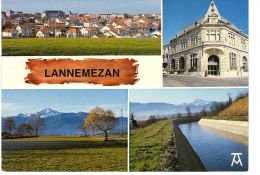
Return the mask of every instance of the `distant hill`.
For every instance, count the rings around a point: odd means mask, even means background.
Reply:
[[[248,97],[249,96],[245,97],[236,101],[228,107],[222,111],[218,113],[218,115],[214,118],[221,119],[239,120],[248,120]]]
[[[79,123],[84,122],[88,115],[88,113],[83,112],[71,113],[67,113],[59,112],[49,108],[46,108],[36,113],[37,114],[39,114],[41,118],[44,118],[45,123],[46,127],[43,134],[46,135],[77,135],[82,134],[80,130],[77,128],[79,124]],[[21,113],[15,116],[8,116],[13,118],[15,122],[16,127],[22,123],[27,121],[31,119],[35,114],[34,114],[26,113]],[[123,125],[124,131],[127,131],[127,125],[128,119],[125,117],[119,117],[118,119],[118,123],[114,129],[110,132],[116,133],[121,131],[122,125],[122,119],[123,121],[124,127]],[[2,129],[3,127],[4,121],[7,117],[2,117]]]
[[[186,103],[175,105],[177,104],[161,103],[137,103],[131,102],[130,105],[130,114],[134,114],[136,120],[144,120],[148,119],[150,115],[154,115],[163,117],[164,116],[169,117],[175,115],[173,114],[182,113],[186,113],[186,107],[190,107],[192,113],[193,112],[198,112],[205,107],[208,110],[212,104],[216,103],[216,101],[205,101],[201,99],[196,99],[194,102],[190,103]]]

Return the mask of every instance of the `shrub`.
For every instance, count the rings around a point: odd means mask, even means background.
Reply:
[[[196,72],[197,71],[197,67],[195,65],[193,68],[192,66],[189,70],[189,72]]]
[[[174,70],[170,70],[169,73],[171,74],[175,74],[173,73],[177,71]]]
[[[177,70],[178,74],[184,73],[185,71],[185,69],[179,69]]]

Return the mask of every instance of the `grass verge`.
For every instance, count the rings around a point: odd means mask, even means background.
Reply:
[[[150,125],[131,134],[130,139],[130,171],[167,171],[164,164],[167,162],[169,155],[169,146],[171,145],[173,134],[172,136],[173,131],[172,120],[163,120]]]

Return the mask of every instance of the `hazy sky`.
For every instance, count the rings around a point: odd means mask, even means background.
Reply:
[[[45,10],[62,10],[65,12],[71,11],[74,13],[78,12],[81,13],[89,12],[92,13],[106,13],[109,9],[109,12],[114,13],[160,13],[161,9],[161,0],[2,0],[2,10],[7,10],[11,9],[15,11],[32,12],[42,12]]]
[[[110,109],[116,113],[117,117],[121,116],[120,110],[123,109],[125,117],[127,115],[128,107],[128,94],[127,90],[71,90],[53,90],[47,89],[49,90],[2,90],[2,116],[16,115],[19,113],[29,112],[28,113],[38,112],[44,108],[51,108],[60,112],[88,112],[96,106],[98,105],[106,109]]]
[[[163,33],[164,31],[163,45],[168,44],[170,40],[174,38],[174,37],[179,31],[203,17],[206,13],[210,5],[211,0],[163,0]],[[232,23],[246,34],[248,34],[248,0],[214,0],[215,3],[221,16],[232,22]]]
[[[195,89],[186,88],[184,89],[159,89],[147,90],[149,89],[143,90],[130,90],[130,102],[148,103],[153,102],[160,102],[174,104],[180,104],[185,103],[192,102],[197,99],[201,99],[207,101],[224,101],[228,99],[228,93],[230,93],[232,97],[236,97],[240,92],[244,92],[248,90],[247,88],[219,88],[217,89],[213,88],[209,88]]]

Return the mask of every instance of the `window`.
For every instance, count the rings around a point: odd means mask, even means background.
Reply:
[[[182,50],[187,49],[188,45],[187,41],[188,40],[185,39],[181,40],[181,48]]]
[[[191,47],[195,45],[195,40],[194,35],[191,35]]]
[[[212,31],[208,30],[207,29],[208,41],[220,41],[221,37],[220,32],[220,30],[210,30]]]
[[[232,53],[229,54],[230,60],[230,68],[231,70],[236,69],[237,69],[236,58],[236,54]]]
[[[193,68],[193,67],[197,67],[197,63],[198,55],[196,54],[192,54],[190,57],[190,67]]]
[[[229,43],[231,45],[235,45],[235,34],[234,34],[230,32],[228,33]]]
[[[242,60],[243,62],[243,69],[248,69],[247,57],[246,59],[245,55]]]
[[[191,47],[192,47],[198,44],[199,33],[194,34],[196,35],[192,35],[190,36],[191,40]]]
[[[196,33],[195,40],[195,45],[197,45],[199,37],[199,33]]]
[[[246,40],[245,39],[241,37],[241,43],[242,49],[246,50]]]

